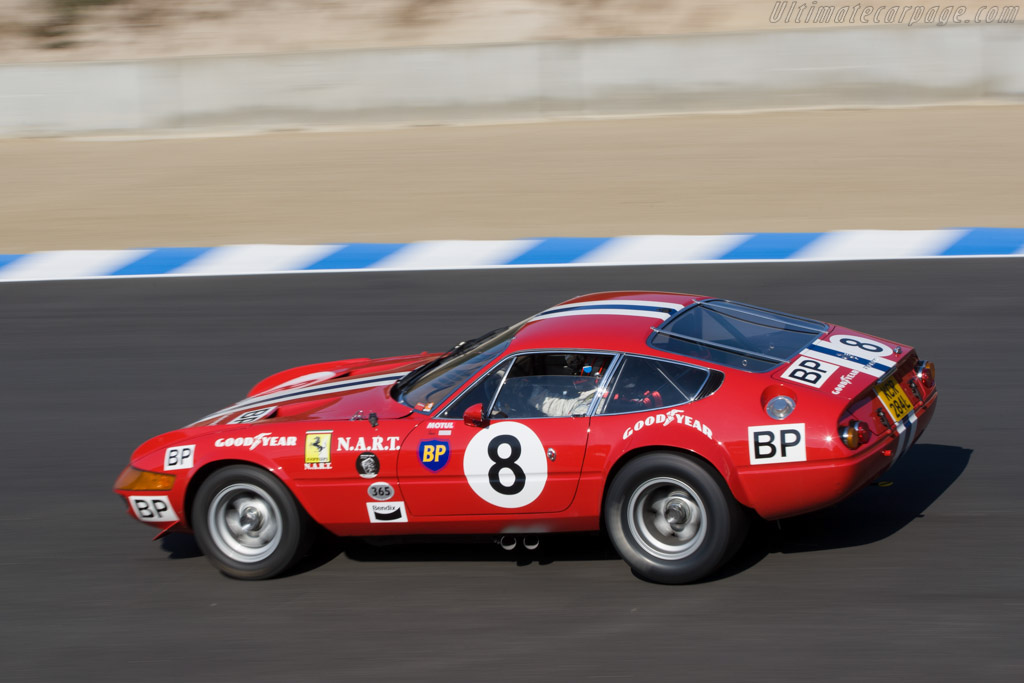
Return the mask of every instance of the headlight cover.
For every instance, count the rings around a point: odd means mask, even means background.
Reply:
[[[146,471],[129,466],[121,472],[114,485],[115,490],[142,491],[166,491],[172,489],[175,479],[175,475]]]

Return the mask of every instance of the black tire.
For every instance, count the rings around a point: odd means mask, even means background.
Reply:
[[[706,577],[723,564],[739,546],[746,526],[745,512],[734,499],[717,473],[704,461],[682,454],[652,453],[628,462],[616,475],[607,492],[604,503],[604,519],[610,539],[621,556],[639,577],[656,583],[679,584],[694,582]]]
[[[246,465],[232,465],[213,472],[201,485],[194,499],[191,511],[191,520],[199,547],[214,566],[227,576],[245,580],[267,579],[278,575],[290,568],[308,549],[311,536],[308,516],[281,481],[267,471]]]

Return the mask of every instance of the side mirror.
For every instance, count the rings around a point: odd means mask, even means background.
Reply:
[[[483,404],[480,403],[469,406],[464,413],[463,419],[465,424],[472,427],[485,428],[489,424],[489,420],[483,416]]]

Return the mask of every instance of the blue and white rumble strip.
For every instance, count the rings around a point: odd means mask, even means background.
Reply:
[[[675,264],[758,261],[832,261],[961,257],[1024,256],[1024,228],[966,228],[958,229],[898,231],[872,230],[813,233],[768,233],[717,235],[654,235],[607,238],[555,238],[506,240],[440,240],[401,244],[365,243],[310,245],[236,245],[204,248],[176,247],[154,249],[45,251],[26,254],[0,255],[0,281],[26,281],[121,277],[188,276],[340,271],[384,271],[559,266]]]

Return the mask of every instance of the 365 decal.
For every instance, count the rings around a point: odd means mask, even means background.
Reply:
[[[511,509],[524,507],[536,500],[545,487],[548,471],[548,463],[543,446],[538,436],[526,425],[515,422],[500,422],[492,425],[476,434],[467,446],[463,460],[464,473],[471,488],[483,500],[498,507]]]
[[[367,492],[370,498],[379,501],[386,501],[391,499],[395,494],[394,488],[389,483],[383,482],[374,483],[369,486]]]

